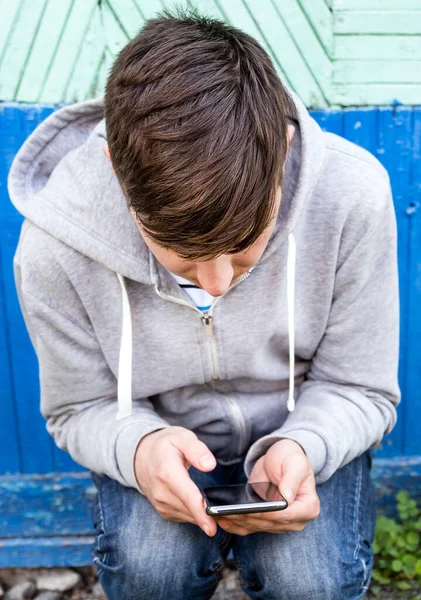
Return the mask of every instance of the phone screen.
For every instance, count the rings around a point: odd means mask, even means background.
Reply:
[[[204,488],[203,491],[206,497],[209,506],[214,507],[230,505],[247,504],[267,502],[279,502],[284,500],[283,496],[279,492],[275,485],[270,482],[258,482],[254,483],[237,484],[222,486],[216,486]]]

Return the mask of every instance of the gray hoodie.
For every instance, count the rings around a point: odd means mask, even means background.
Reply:
[[[400,394],[397,381],[398,347],[398,290],[396,244],[396,224],[388,174],[373,155],[340,137],[322,131],[296,95],[291,93],[298,111],[298,122],[286,163],[281,206],[275,228],[260,262],[213,303],[208,315],[203,315],[164,267],[150,254],[129,212],[121,188],[103,151],[106,135],[102,98],[62,107],[41,123],[20,148],[9,174],[8,189],[12,202],[25,218],[15,258],[15,278],[23,314],[39,360],[41,393],[41,412],[57,445],[83,466],[141,491],[135,477],[133,463],[137,445],[145,434],[174,424],[191,429],[213,451],[219,463],[228,464],[244,459],[248,476],[256,459],[281,437],[296,440],[306,451],[319,484],[325,481],[339,468],[377,443],[394,427]]]

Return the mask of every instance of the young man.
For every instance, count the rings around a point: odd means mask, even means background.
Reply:
[[[152,21],[121,51],[108,77],[105,100],[90,100],[59,109],[37,128],[16,156],[9,178],[10,197],[25,219],[15,261],[17,286],[24,316],[39,359],[41,388],[41,411],[58,446],[91,471],[99,492],[92,514],[97,532],[94,559],[105,592],[110,599],[211,598],[220,578],[224,559],[232,547],[243,588],[250,598],[332,600],[361,598],[370,580],[375,513],[368,452],[394,427],[398,400],[398,295],[395,217],[387,172],[371,154],[339,137],[322,132],[298,98],[281,84],[267,54],[251,37],[233,28],[196,15],[165,15]],[[249,481],[272,481],[290,503],[285,511],[214,519],[206,514],[199,487]]]

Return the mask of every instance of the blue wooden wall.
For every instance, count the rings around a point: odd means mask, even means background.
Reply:
[[[13,277],[12,262],[22,219],[8,200],[6,181],[12,159],[29,133],[54,110],[53,106],[28,105],[5,103],[0,105],[0,421],[0,533],[0,566],[23,566],[82,565],[91,563],[92,525],[90,519],[90,506],[95,490],[87,471],[70,459],[69,455],[58,449],[45,429],[45,421],[40,412],[37,362],[18,305]],[[340,134],[371,151],[386,166],[391,178],[398,225],[401,314],[401,341],[399,374],[403,398],[398,410],[398,422],[392,434],[384,439],[383,447],[376,451],[375,473],[379,497],[391,496],[402,485],[421,495],[421,187],[421,107],[396,106],[378,108],[311,111],[314,117],[324,129]]]

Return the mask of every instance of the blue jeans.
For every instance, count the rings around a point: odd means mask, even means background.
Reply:
[[[221,577],[224,561],[231,548],[239,570],[239,577],[243,590],[250,598],[265,600],[352,600],[361,598],[367,589],[371,575],[373,557],[371,547],[375,524],[375,507],[373,489],[370,476],[371,454],[366,452],[339,470],[325,483],[317,487],[321,508],[319,516],[307,524],[303,531],[280,534],[258,532],[243,537],[230,534],[219,528],[215,537],[209,539],[196,524],[168,522],[158,514],[146,498],[134,489],[123,486],[105,475],[90,473],[99,492],[91,510],[96,533],[96,539],[93,550],[93,560],[103,588],[109,600],[190,600],[211,598]],[[241,483],[246,480],[242,463],[230,467],[218,465],[212,473],[201,473],[192,467],[189,472],[191,477],[199,486]]]

